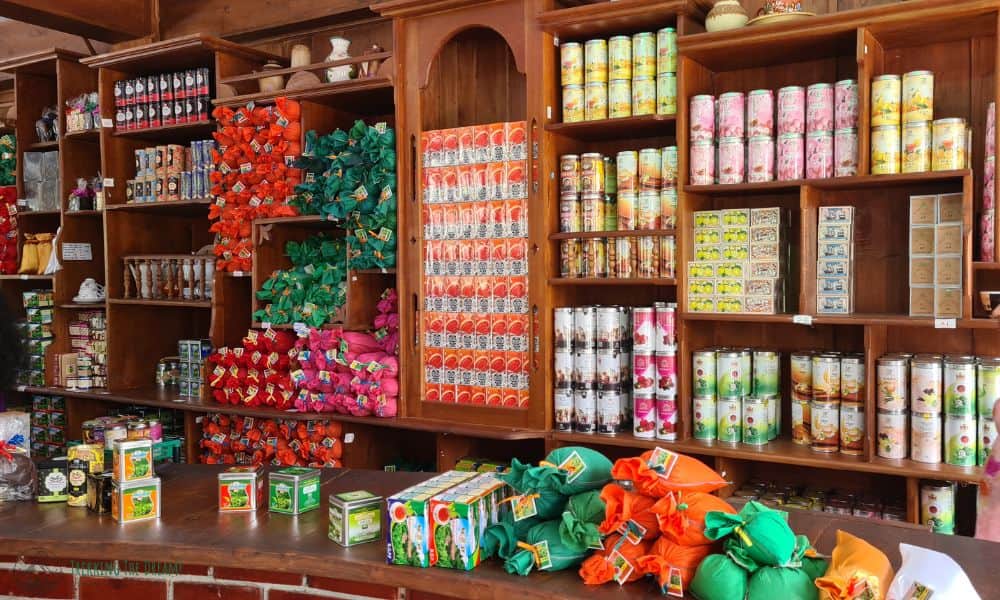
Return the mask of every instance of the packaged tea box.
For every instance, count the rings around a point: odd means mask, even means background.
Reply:
[[[430,507],[431,521],[431,541],[430,556],[431,564],[443,568],[471,570],[481,562],[480,543],[486,528],[499,520],[501,508],[507,506],[500,503],[506,484],[491,474],[482,474],[474,479],[444,492],[431,499]]]
[[[99,514],[106,514],[111,512],[113,485],[112,472],[104,472],[102,473],[89,473],[87,477],[87,506],[89,510]]]
[[[113,450],[113,477],[116,482],[129,482],[152,478],[154,474],[153,467],[154,462],[151,439],[138,439],[136,440],[115,440]]]
[[[290,467],[275,471],[269,474],[269,511],[274,512],[295,515],[315,509],[320,505],[320,471],[314,468],[298,467]]]
[[[68,495],[67,502],[68,506],[83,507],[87,506],[87,478],[90,468],[90,462],[79,458],[74,458],[68,461]]]
[[[65,502],[68,498],[68,490],[69,486],[67,464],[65,458],[41,462],[38,466],[38,493],[37,498],[38,502]]]
[[[264,479],[259,465],[253,466],[234,466],[218,474],[219,510],[225,512],[245,512],[256,511],[263,502],[264,486]]]
[[[430,502],[435,496],[475,478],[478,474],[470,472],[448,471],[415,486],[402,490],[387,499],[388,522],[390,527],[387,548],[387,563],[394,564],[427,567],[431,566],[430,549],[431,522],[430,517]]]
[[[328,535],[330,539],[345,547],[379,540],[381,536],[382,497],[374,495],[366,491],[361,490],[334,494],[329,495],[329,526]]]
[[[112,481],[111,511],[114,518],[120,523],[127,523],[159,518],[161,513],[161,482],[158,476],[137,481]]]

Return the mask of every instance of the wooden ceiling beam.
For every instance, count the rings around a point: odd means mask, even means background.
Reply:
[[[0,16],[27,23],[110,43],[115,43],[152,35],[150,0],[0,0]]]

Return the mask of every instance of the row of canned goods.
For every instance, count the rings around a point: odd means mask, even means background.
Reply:
[[[849,403],[864,403],[866,395],[866,372],[864,355],[860,353],[853,353],[798,351],[790,354],[791,394],[792,399],[798,401],[814,400],[823,402],[842,401]]]
[[[891,174],[962,169],[968,167],[972,140],[972,131],[964,118],[943,118],[932,121],[907,123],[903,125],[885,125],[873,127],[871,134],[871,174]]]
[[[710,140],[692,141],[690,155],[691,159],[690,174],[692,185],[756,183],[802,179],[819,179],[857,175],[857,130],[852,128],[828,132],[813,132],[805,135],[793,133],[779,135],[777,141],[771,136],[754,136],[747,142],[738,137],[722,137],[717,144]]]
[[[603,306],[558,307],[554,309],[554,347],[557,352],[608,350],[634,350],[640,353],[663,352],[676,349],[676,303],[659,302],[649,307]]]
[[[995,403],[1000,396],[1000,358],[949,355],[896,353],[883,356],[878,360],[877,373],[877,404],[879,410],[894,411],[910,410],[915,413],[957,415],[990,417]]]
[[[560,197],[559,211],[560,217],[560,232],[569,233],[577,232],[626,231],[647,231],[671,228],[676,226],[677,191],[674,187],[657,191],[634,193],[602,194],[598,193],[564,195]]]
[[[631,393],[624,391],[584,389],[556,389],[554,397],[555,426],[558,431],[574,431],[580,433],[596,433],[604,435],[616,435],[631,430],[635,438],[676,441],[678,433],[678,409],[675,397],[661,397],[650,394]]]
[[[565,278],[671,278],[675,276],[675,259],[676,245],[674,236],[639,236],[635,237],[572,239],[560,241],[560,277]]]
[[[967,466],[984,465],[996,440],[997,434],[996,425],[992,419],[984,416],[912,412],[905,410],[882,410],[877,411],[877,453],[879,457],[890,459],[910,459],[917,462],[932,464],[944,463],[957,466]]]
[[[618,152],[614,158],[597,153],[569,154],[560,156],[560,192],[562,196],[577,194],[588,194],[657,192],[666,188],[677,188],[678,155],[676,146],[667,146],[662,148],[645,148],[638,151],[628,150]]]
[[[695,439],[733,444],[763,445],[777,438],[781,431],[780,414],[780,399],[775,396],[748,396],[733,398],[696,397],[692,400],[693,435]]]

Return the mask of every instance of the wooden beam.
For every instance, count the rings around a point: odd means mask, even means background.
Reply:
[[[151,31],[150,16],[150,0],[0,0],[0,16],[43,27],[111,43],[115,43],[150,35]]]
[[[372,14],[367,10],[370,2],[363,0],[171,0],[167,2],[161,2],[159,10],[161,35],[166,39],[193,33],[208,32],[219,37],[242,42],[254,37],[276,33],[282,33],[292,26],[296,29],[335,22],[360,11]]]

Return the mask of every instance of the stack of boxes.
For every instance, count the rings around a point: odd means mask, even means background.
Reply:
[[[854,206],[825,206],[819,208],[819,217],[817,231],[817,257],[816,314],[849,314],[854,312],[853,297],[853,282],[854,278],[853,265],[853,226]]]
[[[943,318],[962,318],[962,308],[963,202],[961,193],[915,196],[910,197],[910,316]]]
[[[451,489],[475,479],[478,475],[470,472],[448,471],[428,480],[392,495],[387,500],[387,516],[386,521],[389,525],[387,549],[387,563],[391,564],[429,567],[433,565],[431,554],[432,525],[431,502],[433,498]]]
[[[141,203],[200,199],[209,197],[211,188],[210,174],[214,168],[212,154],[216,144],[213,140],[196,140],[191,142],[189,147],[174,144],[135,149],[135,178],[127,181],[126,194],[126,201],[130,203]]]
[[[210,72],[207,66],[179,72],[141,76],[136,78],[116,81],[114,85],[115,109],[115,126],[118,131],[143,129],[180,124],[208,121],[211,110]]]
[[[196,339],[192,340],[179,340],[178,345],[180,361],[179,394],[184,397],[201,397],[202,383],[205,378],[204,366],[205,360],[212,352],[212,344],[210,339]]]
[[[775,314],[784,311],[784,278],[788,251],[785,231],[788,221],[780,207],[752,209],[731,209],[694,212],[694,259],[688,263],[688,305],[691,312],[763,314]]]
[[[155,476],[152,441],[148,439],[115,440],[113,447],[112,495],[111,500],[112,516],[120,523],[132,522],[159,518],[161,510],[161,479]]]
[[[77,354],[76,361],[76,376],[64,385],[70,388],[84,390],[107,387],[107,356],[106,323],[104,311],[83,311],[77,314],[77,318],[69,323],[70,347]]]
[[[53,457],[66,455],[66,433],[65,400],[59,396],[32,396],[31,431],[31,449],[33,454],[44,457]]]
[[[27,341],[27,356],[25,368],[19,373],[19,385],[42,386],[46,385],[45,376],[45,353],[53,338],[51,323],[54,303],[53,292],[49,290],[32,290],[22,294],[23,305],[26,310],[27,320],[24,325],[24,337]]]
[[[24,152],[23,157],[23,165],[22,170],[24,203],[29,211],[51,211],[60,210],[61,204],[61,192],[59,166],[59,151],[50,152]]]

